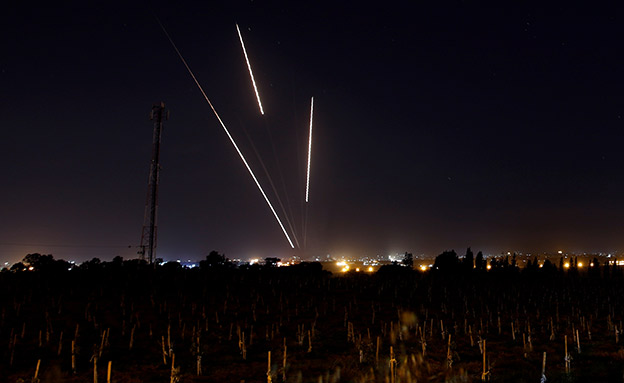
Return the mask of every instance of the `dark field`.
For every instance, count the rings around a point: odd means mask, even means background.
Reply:
[[[98,382],[106,382],[110,360],[112,382],[268,382],[313,382],[476,382],[484,379],[482,347],[485,343],[485,378],[493,382],[540,382],[544,352],[546,356],[545,375],[549,382],[624,382],[624,342],[621,338],[624,291],[622,269],[601,267],[594,270],[501,270],[486,272],[422,273],[398,266],[386,267],[371,275],[357,273],[335,276],[321,270],[320,264],[306,264],[285,268],[232,269],[228,268],[181,269],[176,263],[154,268],[126,261],[122,264],[107,263],[87,269],[58,272],[0,272],[0,380],[10,382],[94,382],[94,366]],[[570,370],[566,372],[566,340]]]

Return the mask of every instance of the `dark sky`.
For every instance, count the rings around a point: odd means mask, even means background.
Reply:
[[[213,248],[231,257],[350,256],[409,252],[434,256],[449,248],[462,253],[467,246],[486,252],[622,251],[624,208],[624,142],[623,9],[591,4],[576,7],[527,2],[521,4],[444,1],[419,6],[416,2],[337,5],[333,2],[296,2],[228,1],[224,2],[148,2],[129,7],[128,2],[19,3],[4,10],[1,17],[0,94],[0,162],[4,181],[0,190],[0,262],[14,262],[31,252],[51,253],[58,259],[134,257],[140,240],[151,151],[152,122],[148,119],[152,104],[164,101],[171,114],[164,127],[161,160],[158,257],[200,260]],[[300,247],[292,251],[279,226],[219,124],[153,16],[158,15],[243,151],[283,220],[284,216],[256,153],[263,160],[296,231]],[[313,154],[309,204],[303,204],[310,96],[315,98]],[[260,116],[235,26],[241,28],[266,114]]]

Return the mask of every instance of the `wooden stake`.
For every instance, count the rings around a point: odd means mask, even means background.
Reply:
[[[129,350],[132,350],[134,341],[135,326],[133,326],[131,332],[129,346]]]
[[[287,347],[285,343],[284,345],[283,361],[282,376],[282,381],[285,382],[286,382],[286,373],[287,355]]]
[[[391,383],[395,383],[395,368],[396,360],[394,354],[393,348],[394,347],[390,346],[390,361],[389,359],[390,365]]]
[[[565,335],[564,338],[565,358],[564,356],[565,365],[565,369],[567,375],[570,371],[570,357],[568,353],[568,346],[567,339],[567,335]]]
[[[38,378],[38,375],[40,367],[41,359],[39,359],[37,363],[36,370],[35,372],[33,381],[35,381],[36,382]]]
[[[449,369],[452,367],[453,362],[451,350],[451,334],[449,334],[447,349],[447,365]]]
[[[168,352],[168,356],[170,356],[170,358],[172,353],[171,340],[171,326],[170,324],[168,325],[167,336]]]
[[[76,364],[75,345],[75,340],[72,340],[71,355],[71,361],[72,371],[75,375],[76,371]]]
[[[175,383],[177,382],[176,378],[175,367],[175,354],[172,354],[171,357],[171,368],[170,379],[170,383]]]
[[[380,342],[380,338],[381,337],[377,336],[376,341],[376,364],[380,363],[379,362],[379,358]]]
[[[108,362],[107,377],[107,383],[111,383],[111,379],[112,365],[112,361],[110,361]]]
[[[486,357],[486,341],[487,340],[483,339],[482,344],[483,344],[482,348],[483,360],[483,370],[481,380],[484,381],[488,381],[489,379],[489,371],[487,370]]]
[[[542,381],[546,381],[545,371],[546,363],[546,357],[547,353],[545,351],[543,354],[542,372]]]
[[[523,349],[525,352],[526,354],[526,335],[527,334],[523,333]]]
[[[272,382],[271,373],[271,351],[268,351],[268,358],[267,375],[267,383],[271,383]]]
[[[162,346],[163,364],[166,365],[167,363],[167,353],[165,343],[164,334],[162,337],[161,335]]]
[[[61,355],[62,347],[63,332],[61,330],[60,336],[58,349],[57,354],[59,356]]]
[[[94,383],[98,383],[97,368],[97,357],[98,356],[94,355],[93,360],[93,381]]]
[[[101,338],[101,342],[98,354],[98,358],[99,356],[101,358],[103,350],[105,344],[106,336],[106,332],[105,330],[102,334]]]

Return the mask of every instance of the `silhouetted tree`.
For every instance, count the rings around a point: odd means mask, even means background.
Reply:
[[[533,260],[529,260],[525,268],[524,269],[525,272],[534,272],[538,270],[539,268],[538,261],[537,257],[534,257]]]
[[[588,273],[591,275],[595,277],[599,277],[601,273],[600,263],[599,262],[597,258],[594,258],[590,265],[589,264]]]
[[[160,268],[166,272],[170,272],[171,273],[182,269],[182,265],[178,262],[174,261],[171,261],[167,262],[161,266],[159,266]]]
[[[557,270],[556,266],[548,259],[546,259],[543,264],[542,269],[545,272],[551,272]]]
[[[72,264],[62,259],[61,259],[53,261],[45,270],[56,273],[57,272],[65,272],[73,268],[75,266]]]
[[[50,254],[44,255],[37,253],[31,253],[33,254],[28,254],[24,257],[22,261],[26,267],[33,267],[33,269],[39,271],[48,269],[54,262],[54,257]]]
[[[321,274],[324,272],[321,262],[301,262],[301,263],[290,266],[286,268],[289,273],[297,273],[303,275]],[[331,274],[329,271],[325,273]]]
[[[100,259],[96,257],[95,257],[90,260],[84,262],[78,267],[83,270],[93,271],[98,270],[102,268],[102,264]]]
[[[413,254],[411,253],[406,252],[401,262],[401,264],[410,268],[413,268]]]
[[[475,269],[478,270],[482,270],[480,271],[486,270],[487,265],[487,261],[485,260],[481,251],[480,250],[477,254],[475,261]]]
[[[28,268],[32,267],[34,271],[53,272],[63,272],[68,270],[72,268],[72,264],[62,259],[55,260],[52,254],[43,255],[38,253],[33,253],[25,256],[22,262]]]
[[[269,258],[265,258],[265,266],[268,267],[276,267],[278,262],[282,261],[281,260],[281,259],[274,257],[267,257]]]
[[[474,267],[474,256],[472,251],[470,247],[468,247],[466,251],[466,253],[462,261],[463,268],[468,271],[472,271]]]
[[[493,271],[494,270],[498,269],[501,264],[496,258],[491,258],[489,262],[490,267]],[[487,266],[486,267],[487,269]]]
[[[436,257],[433,268],[438,270],[445,271],[452,271],[456,270],[459,264],[459,260],[455,251],[451,250],[452,251],[445,251],[441,254]]]
[[[10,269],[10,271],[17,272],[23,271],[27,268],[26,267],[22,262],[18,262],[18,263],[13,264]]]
[[[220,267],[225,266],[228,262],[225,255],[219,254],[219,252],[213,250],[207,255],[205,260],[200,261],[199,265],[201,269],[205,269],[209,267]]]
[[[416,271],[412,268],[405,267],[394,262],[390,264],[383,265],[376,271],[375,275],[383,277],[390,277],[392,278],[400,276],[410,276],[417,275]]]
[[[147,261],[143,259],[131,259],[123,261],[123,269],[127,272],[131,273],[140,270],[148,268],[149,266]],[[156,265],[162,263],[162,259],[160,259],[160,262],[157,262],[159,258],[157,258],[154,263]]]

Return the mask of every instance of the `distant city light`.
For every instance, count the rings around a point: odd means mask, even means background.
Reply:
[[[583,267],[583,263],[582,262],[578,262],[577,266],[578,268],[582,268]]]
[[[564,268],[569,268],[570,267],[570,263],[569,262],[565,262],[567,263],[564,263]]]
[[[373,272],[374,270],[372,266],[369,266],[368,268],[368,272]]]

